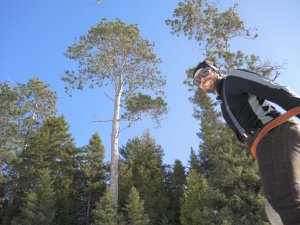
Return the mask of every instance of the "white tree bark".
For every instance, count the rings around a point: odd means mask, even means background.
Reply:
[[[120,89],[116,91],[116,94],[114,104],[114,112],[112,128],[111,145],[111,171],[110,182],[110,186],[112,193],[113,201],[117,207],[118,201],[118,179],[119,175],[118,166],[118,154],[119,156],[118,147],[119,136],[120,126],[119,124],[120,120],[120,106],[121,102],[122,88],[120,88]]]

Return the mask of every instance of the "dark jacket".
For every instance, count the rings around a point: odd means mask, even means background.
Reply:
[[[234,124],[224,104],[224,96],[223,91],[224,81],[226,78],[225,93],[228,105],[231,109],[232,113],[240,125],[247,133],[254,129],[261,128],[280,114],[268,101],[275,103],[287,111],[295,107],[300,105],[300,97],[295,94],[285,86],[281,86],[253,72],[238,69],[230,71],[227,76],[223,79],[218,88],[218,93],[222,101],[221,108],[225,121],[231,128],[241,142],[244,142],[244,137],[238,130]]]

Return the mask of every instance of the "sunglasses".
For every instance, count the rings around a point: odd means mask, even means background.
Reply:
[[[193,80],[193,84],[198,87],[199,87],[199,86],[201,83],[201,78],[204,77],[208,76],[210,73],[212,69],[213,68],[208,67],[201,69],[201,71],[197,74],[196,74]]]

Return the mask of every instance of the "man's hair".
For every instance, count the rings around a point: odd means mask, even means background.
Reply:
[[[195,74],[199,69],[209,67],[216,71],[217,72],[219,72],[219,70],[214,62],[212,62],[207,60],[203,60],[205,61],[200,62],[195,68],[193,72],[193,79],[195,75]]]

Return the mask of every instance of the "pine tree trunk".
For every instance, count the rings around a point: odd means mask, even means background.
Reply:
[[[118,200],[118,154],[119,156],[118,150],[119,130],[120,109],[120,108],[122,89],[119,90],[121,91],[117,91],[116,94],[114,104],[114,112],[112,128],[111,145],[111,170],[110,183],[110,187],[112,192],[112,196],[114,204],[117,206]]]
[[[87,205],[86,220],[86,225],[89,225],[90,223],[90,212],[91,198],[91,194],[89,191]]]

